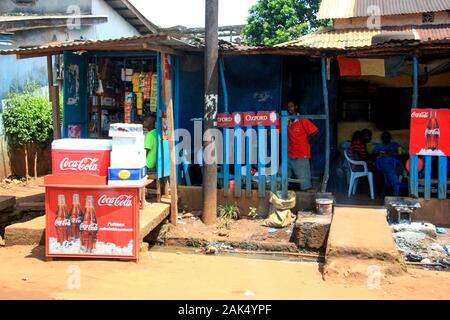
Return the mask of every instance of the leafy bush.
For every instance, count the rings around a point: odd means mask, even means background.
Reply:
[[[23,92],[12,91],[8,94],[5,111],[3,113],[3,120],[6,134],[11,145],[24,147],[25,153],[26,174],[28,179],[28,153],[29,147],[33,144],[46,142],[51,138],[53,131],[52,108],[51,103],[46,95],[40,91],[38,86],[33,83],[28,83],[25,87]],[[36,169],[37,156],[35,156],[35,167]]]
[[[229,230],[234,220],[238,220],[240,216],[240,211],[237,205],[235,204],[231,204],[233,205],[219,206],[217,212],[218,217],[217,226],[220,229],[224,228]]]

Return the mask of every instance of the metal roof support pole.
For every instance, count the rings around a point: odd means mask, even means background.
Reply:
[[[323,178],[321,188],[321,192],[326,192],[328,182],[329,178],[330,162],[330,130],[329,107],[329,99],[327,81],[327,60],[326,56],[321,58],[322,70],[322,76],[323,94],[325,114],[326,118],[325,122],[326,124],[325,156],[325,165]]]
[[[418,104],[419,88],[418,80],[419,74],[419,64],[417,52],[415,52],[413,56],[413,95],[412,108],[417,108]]]
[[[418,187],[419,183],[418,182],[418,155],[410,155],[410,195],[417,198],[419,194]],[[418,104],[419,86],[418,80],[419,74],[419,65],[418,56],[417,52],[414,52],[413,57],[413,89],[412,108],[417,108]]]
[[[229,107],[228,100],[228,92],[225,75],[224,59],[222,56],[219,61],[219,67],[220,77],[222,88],[223,93],[224,97],[223,96],[224,102],[224,112],[226,113],[230,112],[229,111],[228,105]]]

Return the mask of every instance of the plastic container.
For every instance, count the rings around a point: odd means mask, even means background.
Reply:
[[[113,186],[132,186],[141,184],[146,182],[147,178],[147,170],[146,166],[141,168],[108,168],[108,185]]]
[[[334,212],[334,201],[333,199],[329,199],[323,198],[325,199],[316,199],[316,213],[324,215],[331,214]]]
[[[112,141],[103,139],[61,139],[52,141],[52,174],[78,173],[89,174],[101,176],[108,176],[108,168],[110,165],[110,157],[112,146]]]

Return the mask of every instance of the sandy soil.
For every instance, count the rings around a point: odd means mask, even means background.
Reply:
[[[0,274],[0,299],[450,299],[450,273],[419,270],[411,270],[404,276],[381,281],[379,289],[369,289],[366,285],[342,284],[335,282],[323,281],[318,264],[289,261],[277,261],[228,256],[210,256],[195,254],[153,251],[142,254],[140,263],[97,260],[58,260],[47,262],[43,261],[44,247],[17,246],[0,248],[0,260],[3,261]],[[74,271],[80,270],[80,286],[78,289]]]
[[[3,180],[0,184],[0,194],[5,195],[16,196],[17,199],[30,197],[37,195],[42,194],[46,191],[43,186],[43,177],[39,177],[39,178],[35,180],[33,179],[29,180],[28,184],[26,186],[23,182],[17,183],[19,184],[13,183],[5,183]]]

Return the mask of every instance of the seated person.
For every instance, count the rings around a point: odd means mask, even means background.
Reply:
[[[361,131],[355,131],[353,134],[349,150],[349,155],[352,160],[361,161],[367,161],[368,159],[368,153],[366,147]]]
[[[374,154],[377,158],[382,155],[387,153],[392,154],[397,154],[399,147],[400,147],[398,143],[394,142],[392,142],[392,138],[390,133],[386,131],[382,133],[381,138],[382,143],[378,144],[375,148],[373,152]]]
[[[149,171],[155,171],[156,167],[157,145],[157,131],[155,127],[155,118],[152,116],[147,116],[144,121],[144,127],[147,131],[145,138],[144,147],[147,153],[147,167]]]

